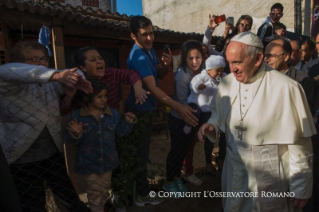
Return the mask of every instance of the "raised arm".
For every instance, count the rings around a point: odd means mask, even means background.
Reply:
[[[163,53],[162,58],[161,58],[164,64],[165,65],[158,64],[157,69],[158,73],[158,77],[159,79],[163,79],[166,75],[168,73],[169,67],[172,62],[172,54],[170,48],[167,50],[169,50],[169,54]]]
[[[10,63],[0,66],[0,79],[9,83],[20,84],[18,85],[29,84],[34,84],[41,83],[41,84],[49,82],[49,81],[51,77],[57,70],[53,69],[49,69],[43,66],[27,65],[29,64],[21,63]],[[0,84],[3,85],[3,83]]]
[[[212,35],[215,29],[218,25],[214,21],[215,16],[213,16],[209,15],[209,23],[207,28],[204,34],[203,40],[202,43],[206,45],[208,50],[209,55],[220,55],[220,53],[214,49],[211,45],[211,43]]]

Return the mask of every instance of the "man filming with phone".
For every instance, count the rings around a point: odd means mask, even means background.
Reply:
[[[154,112],[156,108],[157,100],[177,111],[186,123],[192,126],[196,126],[198,121],[196,117],[191,112],[197,112],[188,106],[183,105],[175,101],[162,91],[158,86],[158,79],[163,79],[167,73],[172,61],[172,54],[170,49],[168,48],[168,53],[163,53],[162,58],[163,65],[161,65],[159,60],[156,55],[152,45],[154,41],[154,37],[153,26],[151,20],[143,16],[134,16],[130,22],[131,37],[135,42],[127,61],[127,67],[132,70],[136,70],[142,78],[143,84],[150,93],[150,96],[141,96],[140,99],[145,103],[141,104],[135,104],[135,99],[133,87],[131,88],[131,92],[125,103],[127,111],[133,112],[139,120],[143,120],[143,122],[136,125],[133,130],[141,132],[135,140],[135,145],[137,148],[137,152],[140,157],[139,163],[138,165],[141,171],[137,174],[136,181],[136,185],[137,195],[135,203],[138,206],[145,206],[145,204],[157,205],[163,201],[156,196],[151,198],[149,195],[150,191],[149,184],[147,177],[147,162],[149,157],[150,145],[150,139],[152,131],[152,123]],[[135,127],[139,127],[139,129],[135,129]]]

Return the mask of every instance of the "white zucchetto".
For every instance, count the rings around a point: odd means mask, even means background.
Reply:
[[[247,31],[238,34],[231,39],[231,41],[235,41],[246,44],[246,45],[253,46],[259,48],[264,48],[263,44],[259,37],[255,34],[249,31]]]

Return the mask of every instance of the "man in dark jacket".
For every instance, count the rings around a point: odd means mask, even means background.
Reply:
[[[269,37],[273,35],[274,33],[274,32],[273,28],[276,23],[281,23],[278,21],[282,18],[283,14],[283,10],[284,8],[282,4],[278,3],[275,3],[271,8],[269,15],[263,23],[259,28],[257,34],[262,41],[265,49],[269,42],[267,39]]]
[[[315,84],[313,78],[311,78],[304,73],[300,71],[295,69],[293,66],[289,66],[288,63],[292,52],[292,48],[290,44],[286,39],[279,38],[270,42],[266,48],[264,56],[264,60],[268,65],[282,73],[286,75],[292,79],[300,83],[304,90],[310,109],[313,115],[313,104]]]
[[[319,75],[319,58],[316,59],[309,62],[303,66],[302,71],[307,74],[311,77],[315,77]],[[316,48],[319,55],[319,32],[316,37]]]

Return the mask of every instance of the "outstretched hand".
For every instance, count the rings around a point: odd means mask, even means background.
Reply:
[[[88,94],[93,92],[93,89],[90,82],[89,81],[85,79],[80,75],[78,78],[78,80],[74,86],[77,89],[81,90],[85,93]]]
[[[78,122],[77,119],[73,119],[75,120],[69,122],[67,127],[65,128],[71,133],[75,136],[76,136],[80,135],[83,129],[83,125],[82,122]]]
[[[214,125],[205,123],[205,124],[202,125],[198,131],[198,135],[197,133],[198,138],[200,141],[204,141],[204,136],[205,136],[210,133],[211,133],[215,130]]]
[[[125,118],[128,123],[134,123],[136,120],[137,119],[135,114],[131,113],[132,112],[129,112],[125,113]]]
[[[193,115],[194,114],[192,113],[197,111],[192,108],[188,106],[180,104],[180,105],[176,110],[184,121],[186,122],[186,124],[194,127],[197,126],[198,122],[198,119]]]
[[[76,83],[78,80],[79,75],[80,74],[76,73],[77,68],[73,68],[60,72],[56,72],[50,77],[49,81],[54,81],[62,83],[70,87],[73,87]]]

